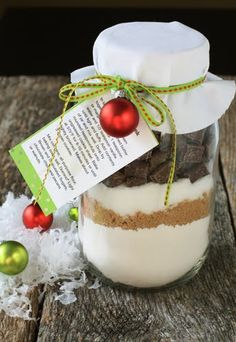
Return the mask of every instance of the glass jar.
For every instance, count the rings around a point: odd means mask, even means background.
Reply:
[[[194,276],[201,267],[206,257],[211,236],[214,206],[214,192],[218,161],[218,124],[213,124],[207,128],[191,133],[177,135],[177,160],[174,181],[171,187],[168,207],[163,206],[171,160],[171,135],[154,132],[160,144],[155,148],[106,179],[83,194],[81,198],[79,228],[79,236],[84,256],[95,273],[110,283],[140,288],[159,288],[172,286],[184,282]]]

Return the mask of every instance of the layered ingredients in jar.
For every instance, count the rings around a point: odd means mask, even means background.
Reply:
[[[177,161],[174,180],[171,188],[168,208],[164,204],[165,193],[172,159],[171,151],[172,135],[154,132],[160,144],[155,148],[131,163],[88,191],[82,196],[80,229],[79,233],[83,248],[84,255],[91,264],[108,279],[114,282],[137,287],[160,287],[175,281],[189,272],[204,254],[208,246],[209,240],[209,229],[211,218],[212,194],[214,185],[213,178],[213,158],[215,154],[216,142],[215,126],[213,125],[205,129],[192,133],[177,135]]]

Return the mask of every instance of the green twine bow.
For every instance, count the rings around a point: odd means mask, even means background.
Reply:
[[[202,84],[205,80],[205,76],[199,78],[191,82],[173,86],[165,87],[160,87],[148,86],[136,81],[123,79],[119,76],[101,75],[99,74],[85,79],[77,83],[65,85],[60,89],[59,96],[61,100],[66,101],[61,116],[60,128],[69,102],[81,103],[85,101],[99,96],[111,90],[123,90],[125,94],[137,108],[139,112],[147,123],[157,127],[163,124],[167,118],[169,122],[172,134],[172,141],[171,154],[172,160],[167,185],[164,203],[166,207],[168,204],[170,190],[174,177],[176,162],[176,125],[171,111],[158,95],[159,94],[170,94],[188,91]],[[154,108],[160,117],[159,121],[153,117],[148,105]],[[73,95],[76,89],[87,89],[79,95]]]

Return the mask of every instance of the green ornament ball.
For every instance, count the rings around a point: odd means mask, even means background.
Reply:
[[[69,211],[69,218],[73,221],[79,222],[78,221],[78,208],[76,207],[72,207]]]
[[[0,272],[10,276],[12,275],[16,275],[22,272],[26,267],[28,263],[29,258],[28,253],[25,247],[20,243],[16,241],[5,241],[0,244]]]

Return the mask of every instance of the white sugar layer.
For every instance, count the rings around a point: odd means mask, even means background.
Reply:
[[[174,227],[162,225],[157,228],[134,230],[125,230],[121,228],[109,228],[95,223],[86,217],[83,225],[80,229],[80,238],[83,244],[83,251],[87,258],[97,269],[114,282],[118,282],[137,287],[156,287],[165,285],[178,279],[190,270],[204,254],[209,242],[208,232],[210,217],[207,217],[182,226],[176,226]]]

